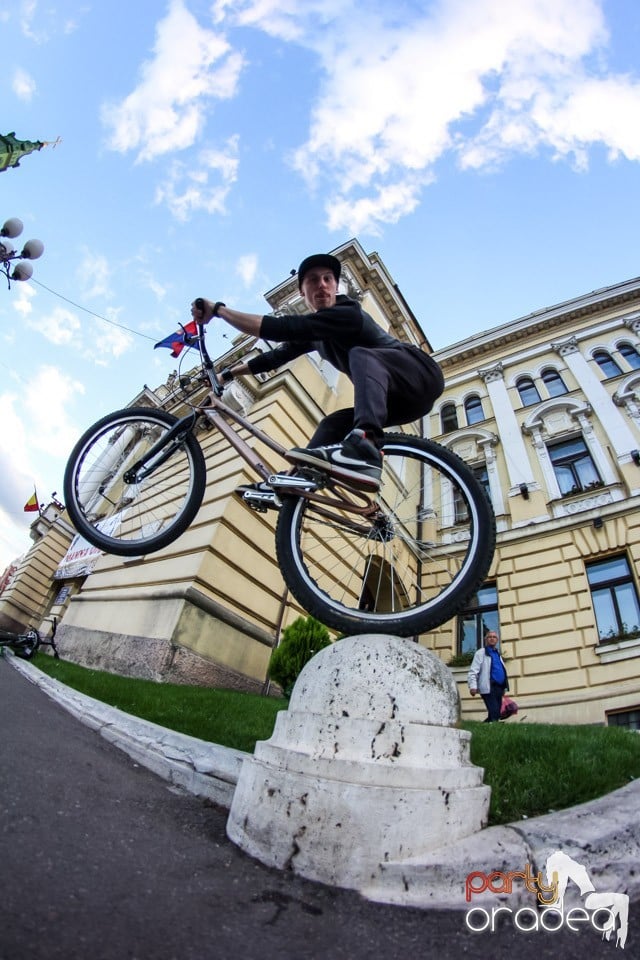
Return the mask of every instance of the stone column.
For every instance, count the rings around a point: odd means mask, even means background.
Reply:
[[[505,452],[505,459],[511,487],[515,488],[524,483],[531,486],[535,483],[535,479],[527,450],[504,380],[502,363],[498,362],[494,367],[478,370],[486,383],[498,429],[502,447]]]

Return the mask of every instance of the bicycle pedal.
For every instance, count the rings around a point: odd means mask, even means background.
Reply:
[[[259,512],[264,513],[271,509],[279,510],[281,506],[281,502],[274,491],[247,490],[243,492],[242,499],[250,508]]]
[[[314,478],[310,476],[280,474],[276,474],[269,477],[269,483],[274,489],[291,490],[295,491],[306,490],[315,490],[319,485],[318,481]]]

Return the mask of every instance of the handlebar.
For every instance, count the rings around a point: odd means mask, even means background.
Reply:
[[[192,337],[185,334],[185,344],[190,341],[198,346],[203,366],[207,372],[211,383],[214,394],[219,398],[224,394],[224,386],[217,374],[213,362],[208,353],[205,340],[205,323],[201,321],[196,321],[196,325],[198,332],[197,336]],[[198,301],[202,298],[198,298],[195,302],[199,310]]]

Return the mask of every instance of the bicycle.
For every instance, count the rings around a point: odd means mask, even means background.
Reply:
[[[207,400],[194,406],[180,419],[159,408],[136,407],[121,409],[102,418],[86,431],[73,448],[64,473],[65,506],[76,529],[90,543],[105,552],[132,558],[166,548],[188,528],[202,504],[206,483],[205,457],[195,433],[202,421],[217,430],[257,476],[259,489],[245,489],[243,502],[257,512],[278,509],[275,534],[276,556],[284,581],[302,608],[329,627],[344,633],[379,632],[411,637],[439,626],[461,610],[486,577],[494,554],[496,523],[487,495],[469,468],[458,456],[435,442],[399,432],[386,433],[383,448],[383,472],[380,490],[373,495],[315,468],[280,474],[263,461],[240,431],[261,442],[271,452],[284,459],[287,449],[222,400],[224,387],[207,352],[204,323],[196,323],[196,334],[183,334],[186,346],[198,348],[201,363],[194,380],[207,386]]]
[[[10,631],[0,630],[0,648],[4,654],[4,648],[9,647],[19,658],[30,660],[36,653],[40,645],[40,637],[38,631],[34,629],[29,629],[21,634],[17,634]]]
[[[55,637],[57,629],[57,618],[53,617],[52,622],[52,632],[47,638],[43,638],[37,629],[29,628],[23,633],[15,633],[11,631],[0,629],[0,650],[3,655],[5,647],[9,647],[19,658],[31,660],[40,647],[48,645],[52,647],[54,658],[59,659],[59,655],[55,641]]]

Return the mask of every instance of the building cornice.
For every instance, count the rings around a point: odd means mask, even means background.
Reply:
[[[556,333],[564,325],[602,313],[607,310],[615,310],[640,301],[640,277],[597,290],[590,293],[532,313],[503,325],[483,332],[435,352],[434,357],[444,369],[470,359],[496,353],[500,348],[521,340],[526,340],[539,333]]]

